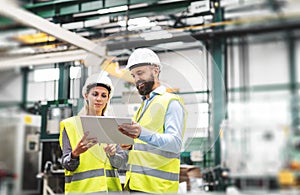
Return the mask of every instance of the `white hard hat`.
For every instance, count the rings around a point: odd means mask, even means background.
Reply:
[[[160,67],[161,69],[161,63],[159,57],[151,50],[147,48],[138,48],[140,49],[136,49],[130,56],[127,63],[126,68],[127,69],[131,70],[133,68],[137,66],[152,65],[156,65]]]
[[[109,93],[109,97],[111,98],[113,94],[113,87],[111,79],[108,77],[106,72],[99,72],[101,73],[97,73],[93,74],[87,78],[84,85],[82,89],[82,94],[84,98],[85,96],[85,95],[88,91],[88,86],[92,86],[93,85],[98,86],[102,86],[108,89]]]

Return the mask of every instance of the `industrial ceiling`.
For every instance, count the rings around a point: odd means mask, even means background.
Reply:
[[[278,26],[283,29],[288,28],[294,29],[299,27],[299,1],[293,0],[255,0],[251,1],[229,0],[110,0],[25,0],[14,2],[18,5],[9,12],[8,0],[0,0],[0,4],[4,5],[0,9],[0,58],[2,62],[0,68],[5,68],[15,66],[37,65],[45,62],[53,63],[59,59],[63,61],[81,58],[88,52],[93,52],[95,45],[104,43],[111,54],[119,55],[123,52],[127,56],[129,49],[141,46],[153,46],[164,43],[173,43],[184,42],[186,47],[193,47],[193,43],[198,39],[206,40],[216,36],[242,35],[250,32],[255,33],[265,29],[270,31],[277,30]],[[224,17],[222,22],[214,22],[217,7],[222,8]],[[98,56],[106,56],[106,52],[102,53]],[[55,60],[55,55],[59,57]]]

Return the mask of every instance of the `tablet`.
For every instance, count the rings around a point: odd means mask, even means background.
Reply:
[[[118,129],[118,125],[120,125],[124,123],[129,123],[130,125],[132,121],[131,118],[117,117],[95,116],[80,116],[83,129],[84,132],[89,131],[89,133],[88,137],[95,137],[97,138],[99,143],[114,144],[132,144],[134,143],[133,138],[131,138],[121,133]]]

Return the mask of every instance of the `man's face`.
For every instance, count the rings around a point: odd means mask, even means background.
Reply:
[[[131,70],[131,74],[135,80],[136,87],[138,90],[140,95],[148,95],[153,90],[154,82],[155,84],[153,72],[153,67],[149,66],[139,66],[141,67],[136,67]]]

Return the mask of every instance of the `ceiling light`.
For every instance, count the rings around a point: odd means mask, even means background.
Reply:
[[[177,41],[175,42],[171,42],[159,44],[155,47],[163,48],[172,49],[180,47],[185,43],[181,41]]]
[[[172,34],[165,30],[161,30],[159,31],[153,31],[141,33],[140,36],[146,40],[151,40],[166,39],[174,37],[172,35]]]
[[[151,22],[149,18],[145,17],[141,17],[139,18],[134,18],[129,20],[128,23],[130,25],[142,25],[146,23],[150,23]]]
[[[93,15],[95,15],[99,13],[96,11],[92,11],[90,12],[85,12],[81,13],[73,14],[73,17],[83,17]]]
[[[84,27],[84,23],[81,21],[79,22],[75,22],[62,24],[62,27],[66,29],[76,29],[83,28]]]
[[[160,0],[162,1],[158,1],[158,5],[159,4],[171,3],[180,2],[184,0]]]
[[[137,4],[129,5],[129,7],[130,9],[134,9],[148,6],[148,4],[146,3],[139,3],[141,4]]]
[[[208,0],[204,1],[200,1],[192,2],[189,7],[189,12],[193,14],[199,13],[206,12],[210,11],[210,1]]]
[[[128,10],[128,6],[126,5],[122,6],[114,7],[104,9],[100,9],[96,12],[99,14],[115,13],[116,12],[126,11]]]
[[[92,20],[88,20],[84,21],[84,27],[90,27],[95,26],[101,24],[101,21],[98,19],[94,19]]]
[[[155,22],[151,22],[149,18],[145,17],[139,17],[141,18],[137,18],[129,19],[128,22],[128,29],[129,31],[145,29],[148,28],[157,26]],[[124,19],[123,21],[119,21],[118,24],[123,27],[127,26],[126,25],[126,21]]]
[[[32,48],[26,47],[24,48],[11,50],[6,53],[10,54],[34,54],[35,52],[36,51]]]
[[[133,26],[135,25],[133,25],[129,26],[128,29],[129,31],[140,30],[145,29],[156,26],[156,23],[154,22],[150,22],[150,23],[138,26],[138,25]]]

